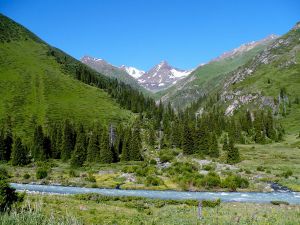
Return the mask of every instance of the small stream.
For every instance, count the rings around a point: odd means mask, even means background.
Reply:
[[[289,191],[285,192],[276,192],[278,191],[263,193],[265,192],[198,192],[176,191],[165,191],[143,190],[123,190],[115,189],[93,188],[77,187],[63,186],[47,185],[29,184],[25,184],[11,183],[12,187],[19,191],[23,191],[54,194],[77,194],[92,193],[96,193],[109,196],[134,196],[150,198],[159,199],[172,199],[176,200],[191,199],[197,200],[210,199],[215,199],[219,198],[225,202],[241,202],[264,203],[268,203],[271,201],[285,201],[291,204],[300,204],[300,192],[293,192]]]

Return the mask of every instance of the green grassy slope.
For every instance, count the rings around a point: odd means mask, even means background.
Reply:
[[[293,29],[273,43],[275,44],[269,48],[264,55],[259,56],[255,58],[241,69],[249,68],[255,66],[255,71],[250,75],[241,81],[230,85],[227,91],[241,91],[244,95],[248,93],[258,93],[263,96],[271,97],[271,99],[275,99],[275,105],[280,108],[278,111],[279,117],[282,123],[287,130],[293,132],[299,132],[300,128],[300,104],[295,102],[300,98],[300,27]],[[278,100],[280,95],[281,90],[284,90],[285,102],[282,100]],[[282,111],[281,107],[286,107],[286,115],[280,115]],[[262,62],[266,57],[270,62],[266,63]]]
[[[48,55],[49,46],[40,40],[31,33],[4,16],[0,15],[0,28],[1,32],[0,39],[0,120],[10,116],[12,120],[14,131],[19,135],[25,136],[31,131],[33,118],[42,124],[47,124],[47,122],[62,121],[67,118],[77,123],[82,123],[89,125],[96,121],[104,123],[117,122],[130,118],[132,114],[128,111],[123,109],[103,90],[85,84],[73,78],[73,74],[68,74],[56,60]]]
[[[248,51],[231,58],[227,58],[212,62],[198,68],[190,75],[186,78],[180,81],[175,85],[168,89],[163,91],[156,94],[156,98],[161,98],[165,101],[169,101],[176,107],[184,108],[192,102],[196,100],[200,97],[213,91],[220,86],[220,85],[224,80],[227,74],[233,71],[244,64],[265,48],[267,43],[259,45]]]

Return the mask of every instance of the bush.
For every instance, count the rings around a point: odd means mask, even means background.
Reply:
[[[276,205],[289,205],[289,203],[285,201],[279,201],[273,200],[275,201],[271,201],[271,204]]]
[[[257,171],[261,171],[261,172],[265,170],[265,167],[261,166],[258,166],[257,169]]]
[[[293,173],[290,169],[282,173],[282,176],[286,178],[288,178],[288,177],[293,175]]]
[[[72,177],[78,177],[78,175],[75,170],[71,169],[70,171],[69,169],[69,176]]]
[[[172,155],[167,154],[164,154],[160,155],[160,161],[163,163],[167,162],[171,162],[174,158],[174,156]]]
[[[222,187],[228,188],[232,191],[236,191],[237,188],[247,188],[249,185],[249,181],[245,178],[243,178],[239,175],[230,175],[225,178],[225,179],[222,183]]]
[[[23,175],[24,180],[25,179],[29,179],[30,177],[31,176],[27,173]]]
[[[24,200],[23,199],[23,197],[19,196],[15,191],[15,189],[10,187],[10,185],[5,181],[7,180],[0,180],[0,212],[9,211],[13,203]]]
[[[47,177],[48,175],[47,169],[43,168],[38,168],[36,172],[36,178],[39,179],[43,179]]]
[[[220,199],[215,199],[217,200],[202,200],[202,206],[205,207],[211,207],[213,208],[220,205],[221,201]]]
[[[161,180],[159,177],[155,176],[147,176],[146,179],[145,184],[148,186],[158,186],[163,184],[162,178]]]
[[[215,170],[215,165],[211,164],[206,164],[208,165],[205,165],[204,164],[203,169],[207,171],[211,171]]]
[[[0,167],[0,180],[5,180],[9,178],[8,172],[7,171],[4,167]]]
[[[157,163],[157,161],[153,159],[151,159],[149,163],[151,165],[156,165]]]
[[[201,182],[203,186],[211,188],[214,187],[219,187],[221,185],[221,181],[220,177],[217,173],[213,172],[209,172],[202,180]]]
[[[85,178],[87,181],[95,183],[96,181],[95,175],[94,177],[92,173],[89,173],[87,177]]]

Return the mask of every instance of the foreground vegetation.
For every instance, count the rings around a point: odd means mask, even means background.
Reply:
[[[290,224],[297,224],[300,219],[300,207],[297,205],[279,205],[263,204],[241,203],[222,203],[218,206],[214,207],[203,207],[202,212],[202,219],[199,220],[197,207],[190,202],[178,201],[169,202],[161,200],[155,200],[139,198],[134,198],[122,197],[118,198],[114,197],[102,197],[98,195],[82,195],[70,196],[42,195],[27,195],[21,210],[17,213],[13,212],[9,214],[0,215],[0,225],[13,224],[23,225],[40,224],[181,224],[179,225],[188,224],[271,224],[275,225]]]

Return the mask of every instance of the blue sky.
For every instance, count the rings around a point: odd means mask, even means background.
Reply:
[[[202,1],[198,0],[76,0],[46,0],[40,1],[26,0],[1,0],[0,7],[0,12],[15,20],[28,28],[50,44],[63,50],[79,60],[85,54],[102,58],[115,65],[128,65],[147,70],[162,60],[167,60],[170,64],[179,68],[190,69],[244,43],[261,39],[270,34],[285,34],[300,18],[300,0],[255,0],[251,1],[225,0]]]

